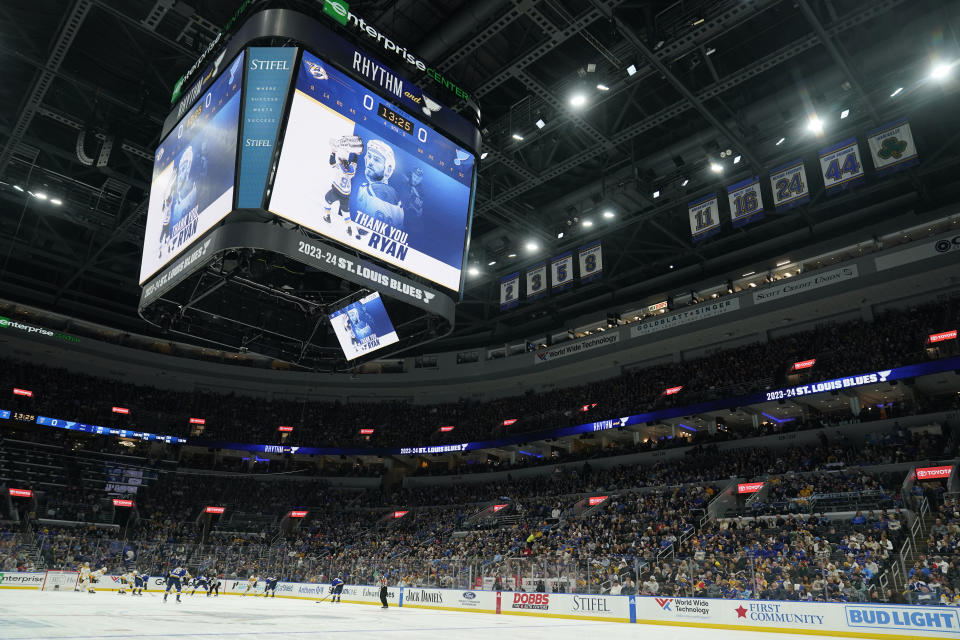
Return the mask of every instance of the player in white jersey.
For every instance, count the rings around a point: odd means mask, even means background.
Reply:
[[[128,585],[133,593],[135,582],[135,572],[128,571],[120,576],[119,588],[117,595],[126,593],[126,588]]]
[[[98,582],[107,572],[106,566],[91,572],[89,569],[89,563],[84,563],[84,569],[86,569],[86,580],[84,586],[84,571],[81,571],[81,591],[85,587],[88,593],[94,594],[95,592],[93,584]]]
[[[332,223],[332,209],[334,202],[338,202],[338,215],[341,221],[346,225],[348,235],[352,235],[349,199],[352,191],[352,181],[356,174],[358,154],[362,152],[363,146],[362,139],[357,136],[344,136],[338,139],[331,140],[331,152],[329,158],[329,163],[333,171],[333,177],[330,188],[324,197],[324,222]]]
[[[79,579],[77,587],[75,587],[75,591],[83,591],[89,588],[91,579],[90,574],[90,562],[84,562],[79,568]]]
[[[248,584],[246,589],[242,596],[244,596],[254,590],[254,594],[258,583],[258,577],[252,572],[248,578]]]

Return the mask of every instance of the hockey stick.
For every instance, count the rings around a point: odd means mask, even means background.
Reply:
[[[333,594],[329,594],[328,592],[328,594],[319,600],[317,601],[314,602],[316,603],[321,603],[328,599]]]

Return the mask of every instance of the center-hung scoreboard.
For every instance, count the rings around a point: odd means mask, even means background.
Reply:
[[[405,68],[410,55],[384,60],[388,47],[375,56],[346,38],[339,23],[287,9],[266,9],[238,19],[236,29],[215,48],[210,48],[178,85],[179,97],[165,123],[155,155],[139,281],[143,289],[139,309],[143,318],[169,331],[297,362],[346,361],[371,352],[381,355],[420,344],[452,330],[455,306],[462,290],[475,189],[480,136],[473,106],[457,111],[410,80]],[[375,301],[378,335],[363,331],[368,343],[344,342],[340,324],[335,331],[330,318],[356,318],[359,301]],[[345,25],[358,18],[349,13]]]

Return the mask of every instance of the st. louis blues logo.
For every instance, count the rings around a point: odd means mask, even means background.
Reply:
[[[885,160],[892,159],[900,159],[908,146],[908,142],[899,140],[896,136],[892,136],[884,139],[877,154],[880,158]]]
[[[320,80],[324,80],[328,79],[328,75],[324,68],[318,64],[308,60],[304,60],[305,63],[308,69],[308,73],[315,79]]]

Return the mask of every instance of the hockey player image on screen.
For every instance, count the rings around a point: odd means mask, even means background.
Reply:
[[[161,259],[176,252],[179,247],[196,232],[199,211],[197,185],[193,177],[194,153],[192,146],[187,146],[180,156],[175,166],[172,192],[164,202],[164,225],[161,231],[160,245]]]
[[[389,182],[396,168],[396,159],[393,148],[383,140],[373,139],[367,142],[367,149],[364,158],[364,175],[365,181],[361,186],[356,196],[357,220],[360,224],[385,231],[384,235],[393,235],[393,231],[403,231],[404,219],[404,211],[396,189]],[[387,224],[393,229],[386,229],[381,225],[371,224],[371,221]],[[366,234],[366,229],[361,229],[361,237]]]
[[[370,322],[370,317],[363,307],[351,306],[347,311],[344,317],[344,329],[351,337],[351,341],[358,346],[371,339],[375,339],[376,337]]]
[[[333,176],[330,187],[324,197],[324,220],[327,224],[333,222],[332,214],[334,205],[337,205],[336,213],[341,223],[346,225],[348,235],[352,235],[352,229],[350,211],[350,198],[352,191],[352,183],[356,174],[358,155],[363,152],[363,140],[358,136],[344,136],[337,139],[331,140],[331,151],[329,159],[329,164],[333,171]]]
[[[332,313],[329,317],[334,332],[348,360],[398,342],[399,338],[390,320],[381,298],[378,293],[373,293]]]

